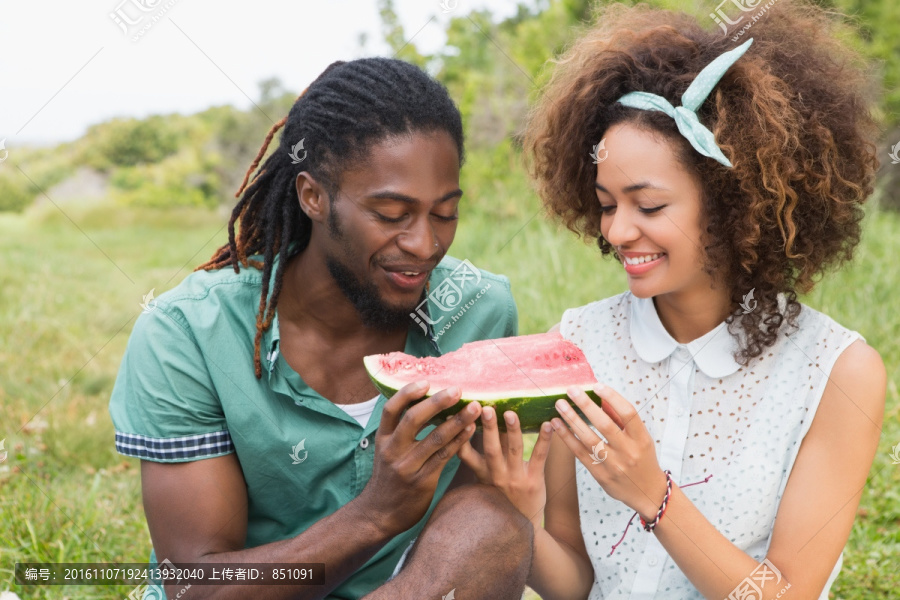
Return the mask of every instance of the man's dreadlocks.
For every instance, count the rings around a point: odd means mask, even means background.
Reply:
[[[300,209],[295,187],[296,175],[305,170],[324,187],[331,202],[335,200],[343,172],[353,164],[360,164],[372,145],[392,136],[415,132],[446,131],[456,143],[461,165],[463,161],[463,132],[460,114],[444,87],[416,66],[394,59],[368,58],[347,62],[339,61],[332,64],[300,95],[287,116],[272,126],[235,196],[240,198],[233,211],[229,223],[229,242],[196,270],[215,270],[231,265],[237,273],[241,266],[262,269],[262,283],[254,346],[254,365],[256,377],[261,378],[261,336],[271,326],[281,289],[285,264],[308,245],[313,223]],[[250,181],[276,132],[283,127],[280,144]],[[295,164],[291,159],[292,149],[302,139],[307,154],[303,161]],[[280,256],[275,274],[272,295],[268,296],[275,257]],[[262,262],[248,257],[262,255]],[[237,236],[234,227],[239,219],[240,224]]]

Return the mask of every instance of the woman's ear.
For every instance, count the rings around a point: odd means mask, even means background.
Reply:
[[[316,181],[308,172],[304,171],[298,174],[295,183],[298,201],[301,209],[312,221],[323,223],[327,217],[329,208],[328,201],[329,197],[323,186]]]

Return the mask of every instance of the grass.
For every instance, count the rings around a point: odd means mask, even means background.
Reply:
[[[17,587],[12,583],[15,562],[143,562],[151,545],[141,506],[138,461],[117,456],[106,405],[142,295],[154,287],[157,295],[175,284],[225,240],[223,215],[199,210],[159,211],[71,205],[64,207],[71,220],[52,207],[22,215],[0,215],[0,250],[7,266],[0,274],[0,440],[5,439],[9,457],[0,467],[0,591],[11,589],[24,598],[123,598],[131,587]],[[867,222],[865,239],[852,266],[827,277],[805,301],[850,328],[860,331],[881,353],[889,369],[888,404],[884,432],[832,598],[856,599],[891,596],[900,584],[900,466],[890,464],[891,446],[900,443],[900,374],[900,313],[896,309],[900,277],[894,257],[900,255],[900,217],[890,214],[873,214]],[[519,307],[521,333],[543,332],[559,320],[563,310],[625,290],[622,270],[600,259],[597,252],[545,221],[531,192],[524,185],[463,183],[468,195],[453,254],[488,270],[509,275]]]

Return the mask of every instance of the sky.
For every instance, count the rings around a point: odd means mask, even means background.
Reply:
[[[90,125],[116,117],[139,117],[176,112],[190,114],[215,105],[229,104],[246,109],[259,97],[259,81],[277,76],[288,90],[302,91],[330,62],[390,53],[383,39],[375,0],[257,0],[235,3],[191,0],[0,0],[0,138],[9,149],[17,145],[50,144],[78,139]],[[442,31],[449,19],[486,6],[499,18],[515,14],[516,0],[395,0],[395,8],[407,35],[422,52],[433,52],[446,41]],[[360,46],[360,34],[366,35],[366,45]]]

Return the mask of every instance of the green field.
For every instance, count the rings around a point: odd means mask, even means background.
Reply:
[[[0,591],[11,589],[24,598],[123,598],[131,587],[16,587],[12,582],[15,562],[143,562],[147,557],[150,542],[141,506],[138,461],[116,455],[106,403],[143,294],[154,288],[157,295],[176,284],[225,240],[224,215],[195,209],[161,211],[66,205],[67,217],[54,207],[18,215],[0,214],[0,249],[8,268],[0,274],[0,434],[10,455],[0,467]],[[889,370],[888,406],[883,435],[833,598],[887,598],[900,587],[900,465],[891,465],[891,447],[900,443],[900,398],[898,394],[900,355],[900,272],[895,261],[900,254],[900,218],[894,214],[874,214],[867,221],[865,240],[852,267],[827,277],[805,301],[848,327],[860,331],[883,356]],[[519,307],[521,333],[542,332],[558,320],[564,309],[623,291],[626,282],[619,268],[545,219],[526,186],[465,186],[466,192],[460,229],[451,253],[483,268],[509,275]],[[852,444],[854,440],[842,439],[834,443]]]

